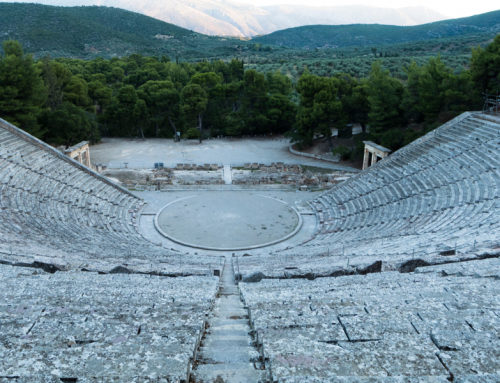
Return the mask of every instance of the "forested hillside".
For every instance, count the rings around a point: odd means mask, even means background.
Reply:
[[[333,36],[318,34],[308,35],[306,47],[323,47],[313,50],[302,47],[291,48],[264,42],[273,34],[248,41],[204,35],[136,13],[114,8],[93,6],[87,7],[63,7],[18,3],[0,3],[0,36],[2,41],[11,39],[21,42],[26,52],[33,53],[36,59],[44,56],[89,59],[97,57],[109,58],[126,56],[135,53],[145,55],[166,56],[173,60],[193,62],[208,59],[230,60],[237,57],[247,64],[255,64],[255,69],[260,71],[260,64],[278,64],[284,60],[296,67],[298,72],[303,66],[319,60],[354,59],[362,58],[358,72],[350,74],[363,76],[367,74],[373,60],[381,56],[400,57],[430,56],[440,52],[445,56],[470,55],[470,48],[491,43],[500,23],[498,11],[465,19],[469,24],[462,25],[456,19],[445,22],[457,27],[452,28],[454,36],[435,38],[433,26],[440,25],[444,22],[402,28],[410,37],[401,43],[387,45],[388,41],[400,41],[401,32],[389,32],[387,41],[374,34],[373,29],[400,31],[400,27],[366,25],[329,27],[325,26],[303,27],[323,30],[330,27],[337,31]],[[294,28],[279,32],[290,36],[296,42],[305,41],[293,34],[301,29]],[[363,35],[349,33],[351,28],[359,28]],[[345,42],[353,40],[356,45],[351,47]],[[333,67],[343,69],[334,61]],[[397,63],[392,67],[402,67],[401,63]],[[464,67],[461,60],[459,68]]]
[[[216,55],[227,56],[235,53],[234,45],[239,40],[224,39],[202,35],[174,25],[140,14],[115,8],[93,6],[89,7],[59,7],[35,4],[0,3],[0,35],[2,40],[12,39],[21,42],[27,52],[33,52],[37,58],[50,53],[51,57],[69,57],[90,58],[98,56],[111,57],[132,54],[179,56],[183,59],[204,57]]]
[[[306,26],[281,30],[252,40],[256,43],[307,49],[373,45],[383,45],[427,40],[437,38],[475,34],[500,31],[500,10],[470,17],[436,22],[427,24],[405,27],[385,25],[369,25],[363,24],[330,26],[322,25]]]

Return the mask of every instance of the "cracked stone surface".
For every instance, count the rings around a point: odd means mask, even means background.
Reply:
[[[252,326],[257,332],[274,381],[298,381],[307,376],[335,382],[342,376],[355,382],[374,377],[382,379],[372,381],[396,381],[395,376],[405,381],[444,381],[452,376],[457,377],[475,375],[494,376],[499,373],[500,325],[499,306],[500,280],[490,277],[447,275],[432,271],[426,272],[423,267],[418,273],[406,273],[388,272],[376,274],[345,276],[334,278],[272,280],[264,279],[259,283],[239,283],[245,304],[249,307]],[[491,260],[485,260],[479,267],[499,267]]]
[[[57,272],[53,274],[17,267],[0,265],[0,376],[37,379],[42,376],[61,378],[84,378],[110,379],[118,377],[124,381],[138,377],[177,380],[186,379],[192,356],[199,342],[206,317],[215,300],[219,277],[196,277],[174,278],[133,275],[101,275],[89,272]]]

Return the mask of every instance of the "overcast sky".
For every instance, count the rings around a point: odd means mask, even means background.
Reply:
[[[249,3],[257,6],[287,4],[300,4],[314,6],[358,5],[358,4],[390,8],[398,8],[416,6],[424,6],[432,9],[450,18],[464,17],[500,9],[500,2],[497,0],[476,0],[472,1],[466,0],[380,0],[376,1],[362,0],[235,0],[238,2]]]

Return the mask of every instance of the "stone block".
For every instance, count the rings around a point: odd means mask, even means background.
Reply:
[[[203,166],[205,170],[210,170],[210,164],[204,164]]]
[[[259,282],[264,278],[264,274],[261,272],[255,272],[247,276],[243,277],[242,282],[247,283],[255,283]]]

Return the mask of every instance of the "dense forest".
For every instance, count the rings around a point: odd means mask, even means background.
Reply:
[[[328,137],[331,127],[342,129],[350,122],[370,127],[370,138],[394,150],[408,143],[464,111],[481,109],[483,92],[494,93],[500,91],[500,34],[485,48],[473,49],[468,69],[457,72],[446,65],[440,54],[422,62],[410,61],[398,69],[405,74],[403,81],[383,67],[383,58],[373,61],[367,76],[354,76],[348,73],[332,73],[328,77],[312,74],[306,65],[295,85],[290,77],[278,70],[261,73],[253,69],[245,69],[243,61],[235,59],[229,61],[173,62],[166,56],[143,56],[134,54],[120,58],[87,60],[43,57],[36,62],[30,54],[25,54],[19,42],[11,40],[3,42],[4,53],[0,58],[0,117],[52,144],[71,145],[83,140],[99,141],[101,135],[127,137],[182,137],[204,139],[211,136],[285,133],[301,145],[311,145],[314,136],[319,134]]]

